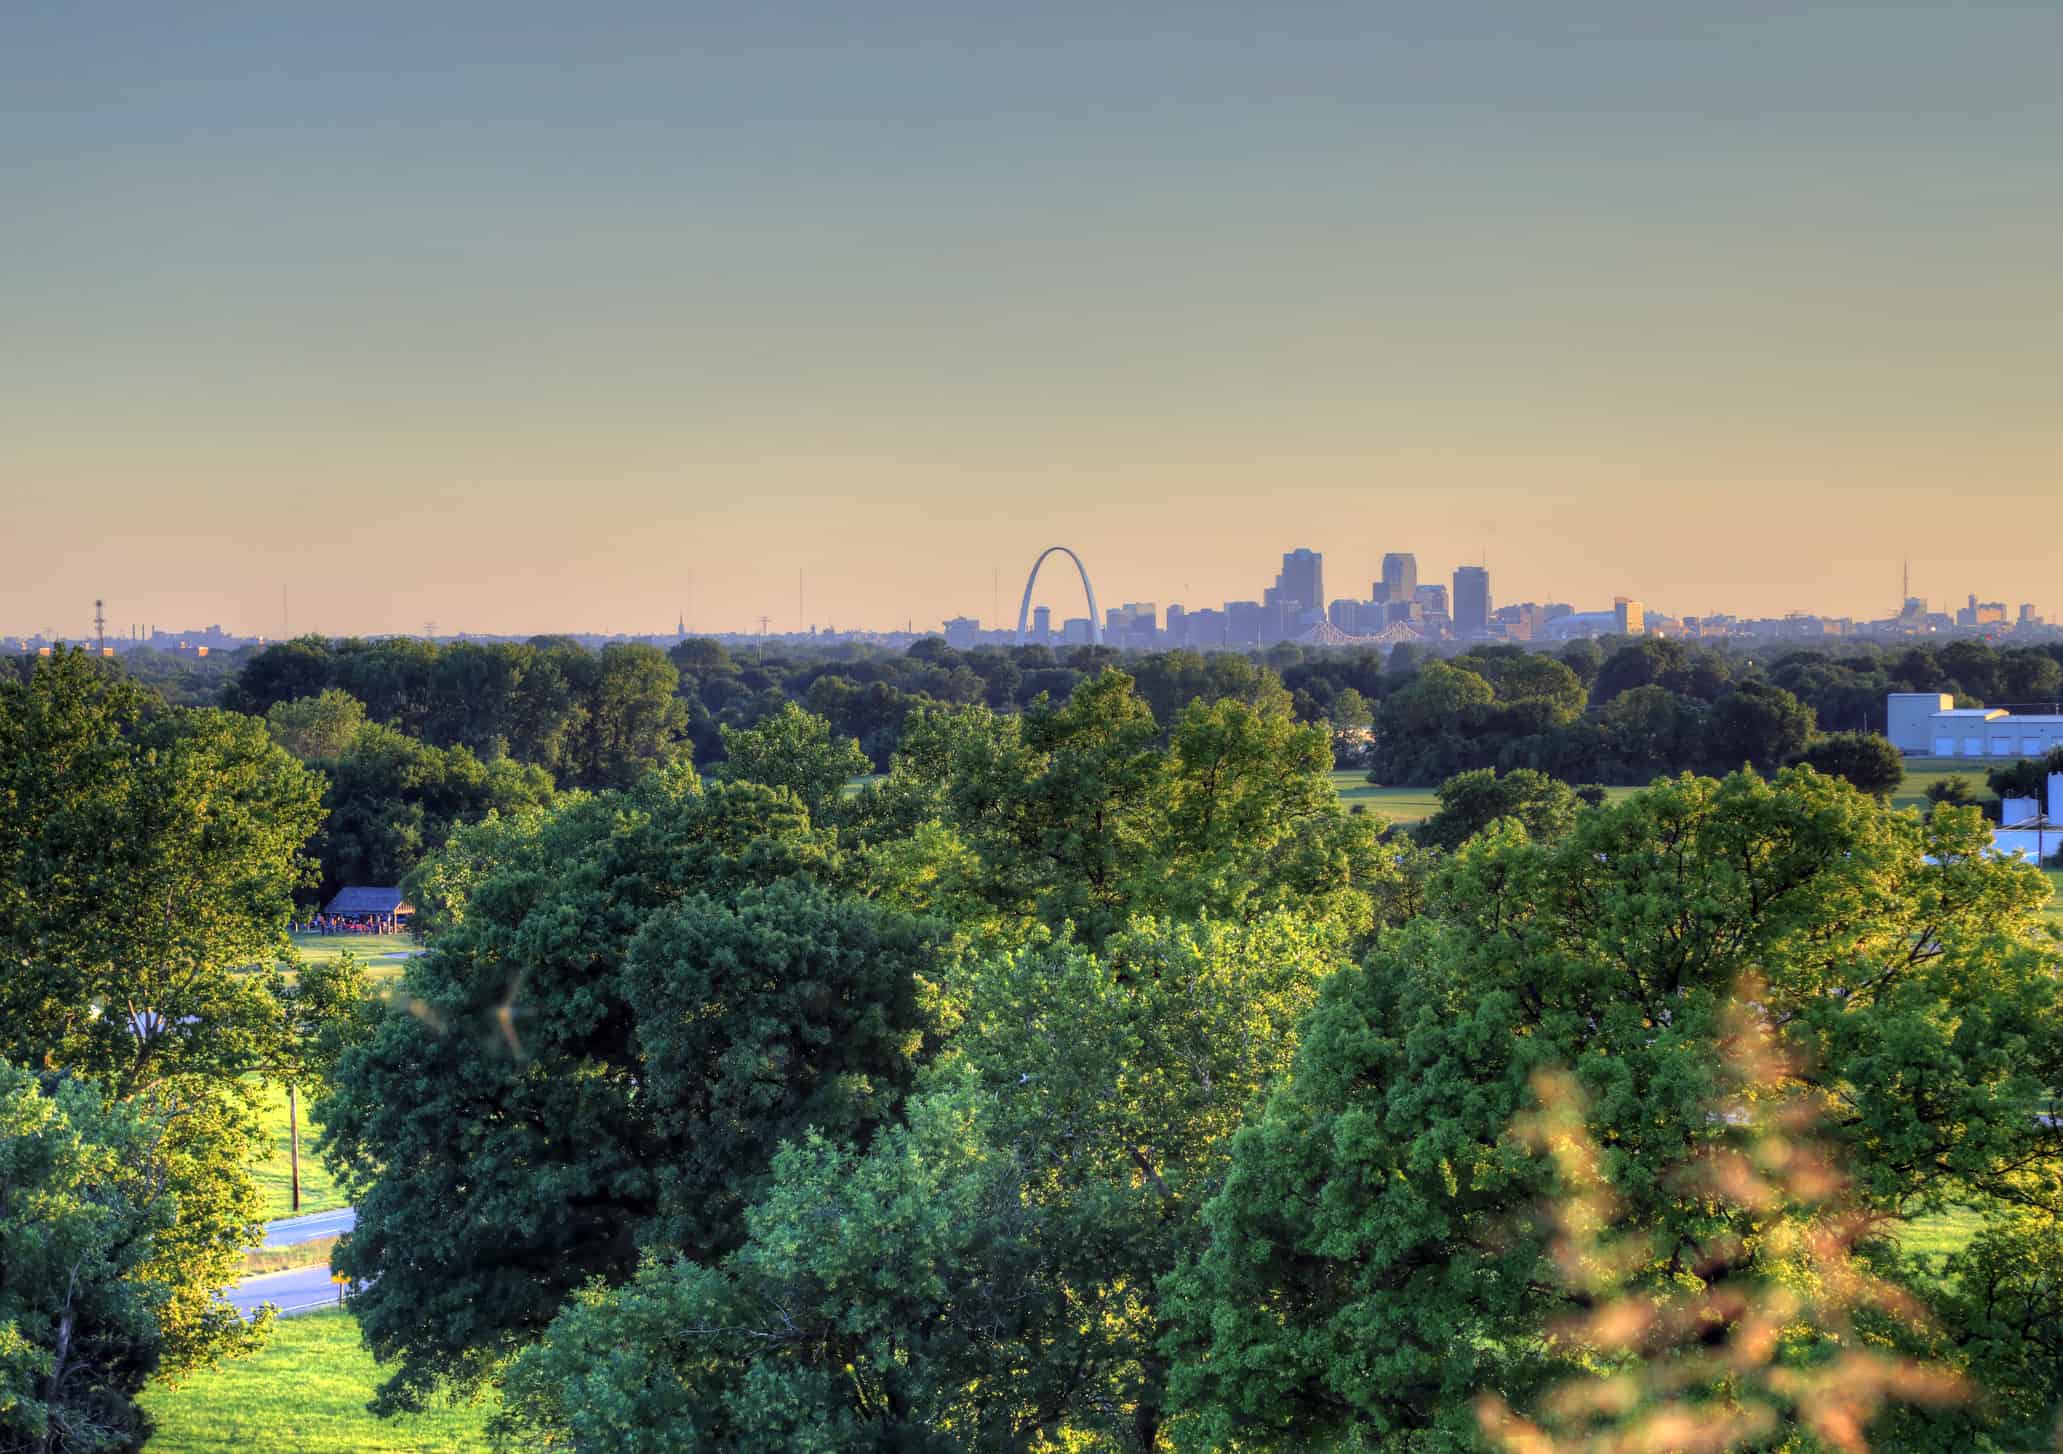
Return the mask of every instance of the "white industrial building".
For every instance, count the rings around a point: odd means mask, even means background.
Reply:
[[[1905,754],[1973,758],[2038,758],[2063,744],[2063,715],[2016,715],[2000,708],[1955,708],[1951,695],[1932,693],[1891,693],[1887,698],[1886,737]]]

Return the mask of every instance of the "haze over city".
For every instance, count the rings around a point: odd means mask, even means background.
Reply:
[[[1915,594],[1956,602],[1967,589],[2056,613],[2058,221],[2053,165],[2063,13],[2050,9],[1745,4],[1688,23],[1674,7],[1589,3],[1555,7],[1039,7],[1036,15],[925,4],[760,14],[658,4],[614,6],[607,27],[544,5],[366,6],[329,14],[156,7],[119,18],[50,6],[15,14],[0,65],[0,171],[9,197],[0,479],[10,540],[0,628],[83,634],[92,597],[110,598],[116,620],[334,632],[616,630],[793,628],[1009,617],[1029,559],[1056,540],[1082,551],[1107,598],[1211,603],[1251,596],[1290,543],[1323,549],[1334,580],[1366,583],[1386,550],[1413,550],[1431,573],[1487,558],[1501,599],[1605,603],[1626,593],[1679,612],[1888,614],[1909,553]]]

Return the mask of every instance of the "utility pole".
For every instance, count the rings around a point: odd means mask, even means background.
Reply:
[[[297,1085],[291,1079],[287,1085],[289,1109],[291,1197],[290,1202],[291,1212],[298,1214],[301,1206],[301,1186],[299,1168]]]
[[[770,626],[770,615],[762,614],[758,619],[760,630],[760,637],[757,647],[757,664],[763,664],[765,639]]]

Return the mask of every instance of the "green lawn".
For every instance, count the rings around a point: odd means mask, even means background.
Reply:
[[[1982,1225],[1982,1217],[1976,1210],[1954,1209],[1936,1215],[1918,1219],[1906,1224],[1899,1236],[1900,1245],[1908,1252],[1925,1254],[1938,1258],[1962,1250]]]
[[[2059,927],[2063,929],[2063,869],[2050,868],[2044,870],[2050,880],[2052,888],[2052,896],[2046,910],[2047,917]]]
[[[1342,769],[1331,772],[1332,783],[1341,801],[1350,809],[1359,805],[1401,827],[1414,827],[1439,810],[1439,804],[1434,787],[1408,787],[1378,786],[1370,784],[1363,769]],[[1630,787],[1611,787],[1606,789],[1608,800],[1617,801],[1638,790]]]
[[[309,963],[331,963],[347,952],[351,953],[377,982],[398,978],[406,957],[422,946],[408,934],[353,934],[325,935],[313,933],[297,933],[291,936],[298,960]]]
[[[355,1323],[341,1309],[278,1319],[262,1352],[197,1375],[180,1388],[153,1388],[142,1399],[160,1427],[145,1447],[153,1454],[246,1454],[250,1451],[299,1451],[303,1454],[345,1454],[349,1451],[385,1451],[389,1454],[451,1454],[488,1449],[484,1428],[492,1405],[445,1408],[392,1420],[377,1419],[364,1409],[379,1380],[378,1368],[360,1343]]]
[[[254,1176],[266,1198],[264,1215],[268,1220],[291,1215],[289,1142],[286,1093],[283,1087],[274,1086],[262,1088],[261,1116],[268,1136],[269,1150],[266,1158],[254,1168]],[[308,1097],[305,1093],[300,1097],[302,1213],[321,1211],[346,1205],[345,1199],[313,1151],[316,1129],[308,1117]]]
[[[2002,763],[2005,759],[1973,759],[1910,757],[1905,760],[1904,780],[1891,799],[1894,807],[1925,807],[1925,795],[1930,786],[1952,777],[1961,777],[1967,782],[1974,797],[1979,798],[1990,796],[1985,777],[1989,769]]]
[[[1341,800],[1349,809],[1359,806],[1401,826],[1414,826],[1438,810],[1438,801],[1431,787],[1378,787],[1367,782],[1365,769],[1335,770],[1331,775],[1333,785]]]

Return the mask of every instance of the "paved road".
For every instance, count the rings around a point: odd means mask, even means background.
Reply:
[[[223,1298],[247,1317],[263,1303],[273,1303],[283,1315],[337,1305],[337,1287],[331,1280],[326,1256],[309,1266],[252,1276],[224,1290]],[[351,1207],[280,1219],[268,1223],[263,1248],[273,1250],[286,1249],[349,1232],[355,1227],[355,1212]]]
[[[325,1212],[310,1213],[269,1222],[262,1248],[277,1250],[351,1231],[355,1225],[355,1210],[349,1207]]]
[[[248,1318],[263,1303],[273,1303],[283,1315],[337,1305],[339,1288],[330,1281],[330,1270],[326,1262],[313,1266],[266,1274],[249,1278],[225,1290],[223,1298]]]

